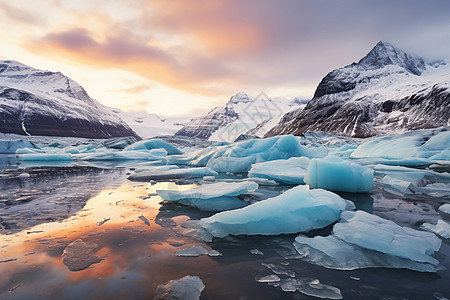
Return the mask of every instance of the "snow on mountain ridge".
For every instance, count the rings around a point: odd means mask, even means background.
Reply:
[[[91,98],[83,88],[76,82],[59,72],[54,72],[39,70],[15,61],[7,60],[0,62],[0,114],[2,118],[2,132],[22,134],[76,136],[84,137],[105,138],[116,136],[136,135],[126,123],[111,112],[107,108]]]
[[[408,54],[386,42],[379,42],[369,53],[358,62],[332,71],[323,78],[316,89],[313,99],[309,101],[304,110],[295,111],[285,115],[278,124],[268,132],[267,136],[282,134],[301,134],[308,131],[325,131],[341,135],[361,137],[366,137],[375,135],[399,133],[408,130],[430,128],[449,125],[448,105],[450,105],[450,91],[447,86],[450,81],[450,69],[447,63],[443,60],[431,62],[419,57]]]
[[[240,92],[235,95],[223,106],[215,108],[205,115],[191,120],[181,129],[175,134],[184,136],[197,137],[214,141],[221,141],[232,142],[241,134],[259,136],[263,135],[278,122],[280,117],[286,112],[304,106],[303,102],[297,99],[291,100],[280,98],[269,99],[263,94],[253,99],[243,92]]]

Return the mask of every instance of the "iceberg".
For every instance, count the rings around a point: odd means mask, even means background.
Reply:
[[[421,272],[435,272],[441,269],[441,267],[426,263],[421,263],[411,260],[368,249],[346,242],[333,235],[325,237],[319,236],[312,238],[300,235],[295,240],[294,245],[302,260],[306,261],[310,263],[331,269],[344,270],[351,270],[363,268],[391,268],[408,269]]]
[[[437,265],[440,263],[430,255],[439,250],[442,241],[434,235],[428,232],[420,231],[405,227],[401,227],[392,221],[359,210],[355,212],[347,211],[342,213],[340,222],[334,225],[333,230],[334,235],[344,241],[364,248],[415,261]]]
[[[304,179],[305,183],[309,184],[313,188],[321,188],[334,191],[351,192],[370,192],[373,187],[373,170],[369,168],[347,161],[341,158],[330,156],[318,159],[312,159],[309,164]]]
[[[219,172],[241,173],[249,171],[252,164],[280,159],[285,159],[303,156],[310,158],[325,157],[329,151],[324,147],[308,147],[300,144],[301,138],[290,135],[285,136],[279,136],[263,139],[258,139],[248,140],[220,146],[213,146],[203,149],[182,155],[174,155],[168,157],[168,163],[173,164],[183,164],[193,166],[207,166],[212,168]]]
[[[446,239],[450,239],[450,223],[447,222],[443,220],[438,220],[437,224],[435,225],[429,223],[425,223],[421,225],[421,228],[425,230],[433,232],[438,235]]]
[[[187,221],[191,226],[204,228],[215,237],[224,237],[228,235],[273,235],[302,232],[306,232],[311,230],[325,227],[338,220],[341,213],[346,208],[346,201],[337,195],[331,192],[319,189],[310,191],[308,186],[297,186],[289,190],[278,196],[252,204],[244,208],[218,213],[208,218],[204,218],[197,221]]]
[[[160,139],[151,139],[149,140],[139,141],[128,146],[123,150],[126,151],[135,150],[139,151],[144,150],[160,149],[162,148],[166,150],[168,155],[178,155],[183,154],[183,152],[173,145]]]
[[[444,205],[440,206],[438,210],[443,213],[449,215],[450,215],[450,204],[442,204]]]
[[[136,173],[128,177],[129,180],[142,181],[156,180],[173,179],[196,178],[202,178],[205,176],[217,176],[218,173],[206,167],[201,167],[197,168],[186,168],[172,169],[164,171],[160,170],[152,170]]]
[[[236,183],[229,183],[221,182],[208,184],[204,184],[192,189],[182,191],[168,190],[158,190],[156,191],[162,199],[175,202],[182,199],[208,199],[217,197],[222,196],[237,196],[251,192],[252,192],[258,189],[258,184],[254,182],[248,181]]]
[[[259,188],[257,183],[249,181],[243,181],[245,182],[233,183],[227,183],[221,182],[209,184],[203,184],[195,188],[183,191],[169,190],[156,190],[157,194],[164,200],[180,204],[197,208],[204,211],[221,211],[240,208],[247,206],[247,203],[234,196],[237,196],[252,192]]]
[[[36,145],[29,141],[24,139],[20,140],[0,140],[0,154],[15,154],[18,149],[26,148],[33,149],[39,149]]]
[[[153,300],[166,300],[170,299],[187,300],[199,300],[201,293],[205,287],[201,279],[197,276],[192,276],[188,275],[176,280],[171,280],[165,283],[157,285],[156,294]]]
[[[441,128],[437,129],[432,129],[416,131],[412,131],[396,135],[379,137],[364,143],[357,148],[351,155],[352,158],[382,158],[394,160],[402,160],[406,158],[417,159],[419,164],[421,163],[421,159],[443,159],[448,160],[447,154],[450,147],[450,131],[446,128]]]
[[[266,162],[257,163],[252,165],[250,170],[248,173],[248,178],[263,178],[283,183],[290,184],[304,184],[304,178],[310,159],[306,157],[293,157],[288,159],[275,160]]]

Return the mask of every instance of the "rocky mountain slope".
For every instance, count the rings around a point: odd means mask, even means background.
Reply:
[[[213,141],[221,141],[232,142],[241,135],[249,135],[261,137],[270,129],[276,125],[285,112],[298,108],[305,107],[305,102],[298,99],[291,100],[283,99],[269,99],[266,95],[262,94],[255,98],[250,98],[246,93],[237,93],[223,106],[215,108],[205,115],[194,119],[189,122],[174,135],[179,136],[185,136],[206,139]]]
[[[386,42],[380,41],[367,55],[358,62],[332,71],[324,77],[316,89],[313,99],[309,101],[304,109],[292,111],[284,115],[278,124],[267,133],[266,137],[283,134],[293,134],[298,135],[310,131],[324,131],[340,135],[355,137],[367,137],[377,135],[398,133],[410,130],[431,128],[450,125],[450,66],[444,61],[431,62],[419,57],[407,53]]]
[[[133,130],[122,120],[107,108],[91,98],[81,86],[74,81],[60,73],[38,70],[15,61],[0,61],[0,132],[27,135],[58,136],[94,138],[106,138],[124,136],[136,136]]]

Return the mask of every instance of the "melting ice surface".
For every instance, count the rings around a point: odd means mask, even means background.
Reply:
[[[0,170],[0,272],[8,276],[0,276],[0,299],[30,299],[37,293],[47,299],[76,295],[84,299],[94,299],[99,295],[111,298],[159,298],[179,296],[188,290],[187,299],[204,298],[248,299],[299,298],[303,294],[325,298],[372,299],[389,298],[430,299],[436,295],[449,298],[448,285],[450,278],[450,247],[441,229],[448,220],[449,188],[448,135],[444,129],[419,131],[391,137],[374,138],[357,146],[362,141],[327,136],[323,142],[319,133],[314,138],[285,136],[212,146],[193,151],[181,145],[176,152],[166,141],[146,140],[122,151],[132,140],[65,142],[16,149],[18,156],[35,155],[52,159],[71,157],[57,167],[45,167],[41,161],[23,160],[19,166],[10,157],[1,160],[0,164],[12,170]],[[315,163],[310,172],[323,189],[303,186],[310,161]],[[345,199],[353,200],[356,206],[371,213],[353,212]],[[373,171],[373,189],[357,194],[372,182],[364,176]],[[329,183],[340,180],[345,189],[337,189]]]
[[[228,235],[274,235],[301,232],[306,232],[315,229],[322,228],[338,220],[341,212],[346,208],[346,201],[337,195],[331,192],[323,190],[310,190],[308,186],[297,186],[287,191],[276,197],[255,203],[240,209],[218,213],[208,218],[204,218],[194,223],[193,226],[202,227],[216,237],[224,237]]]

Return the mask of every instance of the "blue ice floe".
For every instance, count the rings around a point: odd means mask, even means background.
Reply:
[[[442,204],[444,205],[440,206],[438,210],[443,213],[449,215],[450,215],[450,204]]]
[[[73,159],[73,155],[72,155],[68,153],[29,153],[25,154],[21,154],[17,155],[18,162],[19,161],[70,161]]]
[[[0,140],[0,154],[15,154],[18,149],[28,148],[31,149],[39,149],[36,145],[29,141],[24,139],[20,140]]]
[[[252,192],[258,189],[258,184],[254,182],[248,181],[243,181],[245,182],[231,183],[221,182],[201,185],[192,189],[180,191],[170,190],[158,190],[156,191],[162,199],[175,202],[179,200],[186,199],[208,199],[217,197],[222,196],[237,196],[251,192]]]
[[[338,220],[341,212],[345,209],[347,204],[345,200],[331,192],[323,190],[310,190],[308,186],[297,186],[290,189],[278,196],[252,204],[246,207],[239,209],[218,213],[208,218],[204,218],[197,221],[187,221],[188,225],[195,227],[200,227],[208,231],[212,236],[219,237],[224,237],[228,235],[273,235],[302,232],[306,232],[311,230],[325,227]]]
[[[450,223],[447,222],[443,220],[438,220],[436,225],[428,223],[421,224],[421,228],[425,230],[433,232],[441,237],[446,239],[450,239]]]
[[[437,260],[429,255],[438,251],[441,245],[441,240],[431,233],[400,226],[391,221],[362,211],[352,212],[347,211],[342,214],[342,220],[334,226],[332,234],[326,237],[318,236],[311,238],[301,235],[296,238],[294,245],[304,260],[327,268],[347,270],[375,267],[404,268],[425,272],[433,272],[442,269]]]
[[[305,183],[309,184],[311,188],[321,188],[333,191],[352,192],[370,192],[373,187],[373,170],[355,163],[350,162],[338,157],[328,156],[327,157],[318,159],[312,159],[309,164],[304,179]]]
[[[310,159],[306,157],[291,157],[293,158],[276,160],[265,162],[257,163],[252,165],[250,170],[248,173],[248,177],[253,178],[263,178],[277,181],[278,182],[289,184],[304,184],[304,178]]]
[[[436,160],[450,160],[450,131],[446,128],[433,129],[407,132],[402,134],[380,137],[366,142],[359,146],[351,155],[352,158],[379,158],[389,160],[395,160],[399,165],[404,161],[410,165],[418,165],[429,164]]]
[[[180,204],[198,208],[198,209],[206,211],[221,211],[239,208],[242,208],[248,204],[237,197],[242,194],[250,193],[258,189],[258,184],[250,181],[243,181],[245,182],[233,183],[220,182],[209,184],[204,184],[192,189],[180,191],[172,190],[157,190],[158,195],[164,200]]]
[[[300,144],[300,138],[290,135],[285,136],[279,136],[263,139],[248,140],[227,145],[217,146],[213,146],[183,155],[169,156],[168,163],[173,164],[181,164],[193,166],[206,166],[216,171],[221,172],[240,173],[249,171],[252,164],[280,159],[287,159],[293,157],[305,156],[310,158],[327,156],[328,151],[326,147],[308,147]]]
[[[145,150],[160,149],[162,148],[166,150],[168,155],[178,155],[183,154],[183,152],[173,145],[160,139],[149,139],[151,140],[147,140],[139,141],[128,146],[123,151],[138,150],[138,151]]]

